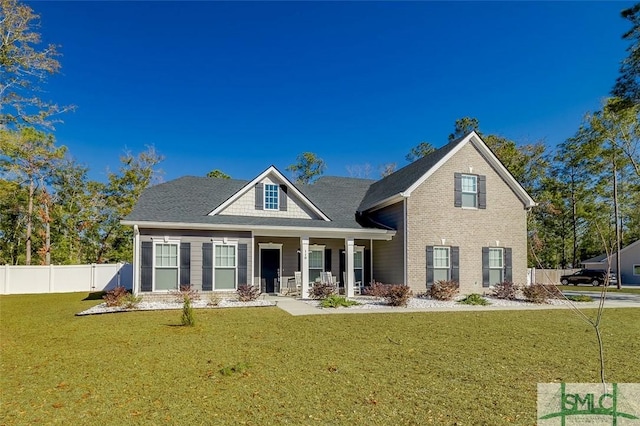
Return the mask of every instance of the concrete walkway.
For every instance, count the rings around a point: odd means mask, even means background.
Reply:
[[[453,307],[406,308],[398,307],[378,307],[370,309],[346,308],[339,308],[335,309],[331,308],[321,309],[304,302],[302,300],[284,296],[275,296],[267,295],[264,299],[274,302],[276,306],[293,316],[316,315],[347,314],[395,313],[436,312],[471,311],[494,311],[517,310],[538,310],[561,309],[570,309],[570,305],[553,305],[543,304],[539,305],[499,306],[494,305],[482,306],[476,306],[460,305]],[[640,308],[640,297],[624,298],[622,297],[617,300],[606,299],[605,308]],[[574,304],[580,309],[594,309],[598,307],[598,298],[594,294],[594,302],[583,302]]]

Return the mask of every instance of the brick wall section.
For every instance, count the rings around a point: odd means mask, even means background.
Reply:
[[[415,293],[426,291],[426,245],[443,245],[441,239],[445,239],[445,246],[460,246],[460,279],[461,293],[482,293],[488,289],[482,287],[482,247],[496,247],[496,240],[499,247],[512,247],[513,280],[517,283],[526,283],[527,272],[526,229],[526,211],[522,202],[489,164],[485,160],[477,149],[470,143],[465,146],[415,190],[408,199],[408,283]],[[454,172],[486,175],[487,209],[464,209],[454,207]]]
[[[271,210],[256,210],[255,205],[255,187],[249,190],[229,206],[218,214],[222,215],[247,216],[262,217],[278,217],[287,218],[310,219],[319,219],[316,214],[307,208],[302,201],[295,196],[290,190],[287,195],[287,211]],[[266,176],[262,183],[271,183],[280,185],[282,183],[277,181],[272,177]]]

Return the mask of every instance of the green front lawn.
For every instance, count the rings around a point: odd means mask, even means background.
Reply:
[[[563,285],[557,285],[558,289],[562,291],[579,291],[596,292],[600,293],[603,288],[602,286],[580,285],[576,286],[570,285],[565,286]],[[620,293],[627,293],[640,294],[640,287],[636,288],[624,288],[618,289],[614,286],[616,285],[612,285],[607,288],[607,292]]]
[[[593,382],[598,380],[598,357],[593,332],[569,310],[327,315],[293,317],[275,307],[204,310],[196,310],[196,327],[180,327],[180,311],[137,312],[81,317],[72,315],[98,302],[81,300],[84,294],[0,296],[0,388],[2,392],[0,424],[284,424],[527,424],[535,424],[537,382]],[[640,354],[640,309],[606,309],[603,325],[608,380],[615,382],[640,382],[640,366],[635,355]]]

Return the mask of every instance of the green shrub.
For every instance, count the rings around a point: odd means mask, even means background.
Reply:
[[[541,304],[546,303],[550,296],[547,289],[545,285],[539,284],[531,284],[533,285],[523,287],[523,293],[526,300],[530,302]]]
[[[544,285],[546,284],[541,284],[544,288],[546,291],[549,298],[559,299],[563,299],[565,297],[564,296],[559,288],[555,285],[550,284]]]
[[[183,326],[195,326],[195,319],[193,309],[191,305],[191,301],[189,298],[185,298],[183,304],[181,322]]]
[[[329,283],[315,282],[311,288],[309,288],[308,293],[309,297],[313,299],[325,299],[335,293],[335,286]]]
[[[125,296],[121,298],[121,306],[127,309],[135,309],[139,306],[138,305],[142,300],[142,296],[136,296],[130,293],[126,293],[126,295]]]
[[[261,293],[260,288],[243,284],[238,287],[237,292],[238,296],[238,300],[242,302],[247,302],[257,300]]]
[[[407,306],[408,301],[412,296],[412,291],[409,286],[403,285],[391,285],[388,289],[385,299],[389,305],[394,306]]]
[[[128,294],[127,290],[121,286],[117,286],[112,290],[108,291],[103,297],[107,306],[110,307],[121,306],[123,302],[123,298]]]
[[[359,303],[355,301],[347,299],[343,296],[332,294],[325,298],[319,303],[322,308],[329,308],[348,307],[352,306],[359,305]]]
[[[447,301],[452,300],[459,292],[459,285],[457,281],[447,280],[442,280],[434,283],[428,290],[429,297],[436,300]]]
[[[485,306],[490,304],[488,301],[479,294],[470,294],[463,299],[458,302],[462,304],[473,305],[480,305]]]
[[[505,281],[494,285],[491,295],[496,298],[500,299],[511,300],[515,300],[517,295],[518,286],[512,282],[508,281]]]
[[[577,302],[592,302],[593,300],[594,299],[590,296],[588,295],[568,295],[570,296],[566,296],[566,298],[572,301]]]

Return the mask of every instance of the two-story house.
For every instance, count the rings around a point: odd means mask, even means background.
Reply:
[[[310,185],[294,184],[272,165],[250,181],[201,177],[184,177],[148,188],[142,195],[134,210],[122,223],[134,226],[134,292],[140,294],[163,293],[187,285],[204,292],[230,292],[242,284],[259,285],[263,292],[279,292],[283,282],[297,275],[301,281],[302,295],[306,296],[309,285],[328,272],[343,283],[347,295],[354,295],[354,286],[375,281],[392,284],[407,284],[418,294],[437,280],[457,280],[463,293],[482,292],[493,284],[504,281],[526,283],[527,211],[536,204],[476,133],[472,132],[378,181],[340,177],[322,177]]]

